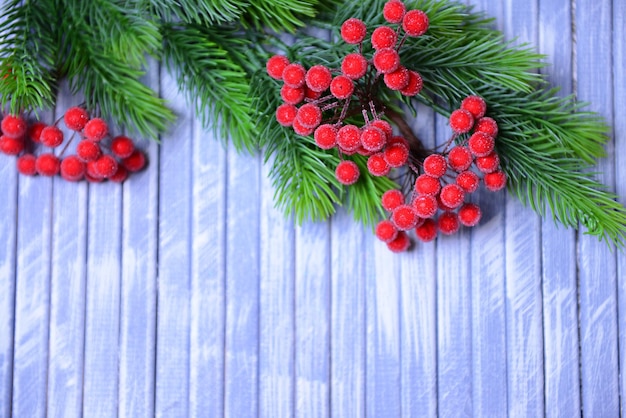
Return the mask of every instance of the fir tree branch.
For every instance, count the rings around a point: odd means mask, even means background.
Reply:
[[[248,0],[178,0],[174,2],[169,0],[134,0],[136,7],[146,10],[153,16],[157,17],[164,22],[177,22],[207,26],[239,21],[243,12],[249,5]]]

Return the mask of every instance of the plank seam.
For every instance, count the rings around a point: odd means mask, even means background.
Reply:
[[[11,362],[10,371],[10,379],[8,379],[10,386],[8,390],[9,400],[10,405],[9,410],[10,415],[13,416],[13,392],[14,384],[13,384],[15,373],[14,375],[15,363],[15,344],[16,322],[17,298],[17,272],[18,250],[17,252],[18,238],[17,227],[19,220],[19,207],[18,209],[19,201],[19,182],[16,177],[15,197],[14,195],[15,203],[15,211],[13,219],[15,220],[15,229],[13,246],[14,250],[13,259],[13,318],[12,341],[12,349],[10,358]]]

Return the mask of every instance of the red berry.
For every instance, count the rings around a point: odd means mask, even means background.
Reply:
[[[465,193],[463,189],[459,185],[455,184],[447,184],[441,189],[440,196],[441,202],[447,207],[453,209],[459,207],[463,202],[465,197]]]
[[[498,154],[495,152],[491,152],[488,156],[478,157],[475,160],[476,167],[483,173],[491,173],[495,171],[499,168],[500,162]]]
[[[387,87],[392,90],[400,90],[404,89],[408,85],[410,77],[409,72],[406,68],[400,65],[395,71],[388,73],[384,74],[384,82]]]
[[[24,154],[18,158],[16,163],[18,172],[22,174],[31,176],[36,174],[37,170],[36,169],[36,157],[32,154]]]
[[[104,180],[104,178],[99,172],[96,164],[97,160],[93,160],[88,162],[87,162],[85,166],[85,172],[84,174],[87,181],[92,182],[100,182]]]
[[[305,95],[305,90],[301,87],[297,88],[293,88],[286,85],[283,85],[280,92],[281,97],[284,102],[288,104],[295,105],[299,103],[304,99]]]
[[[386,21],[393,23],[400,23],[405,15],[406,10],[405,6],[403,2],[399,0],[390,0],[386,2],[383,8],[383,15]]]
[[[498,135],[498,127],[497,122],[493,119],[489,117],[481,117],[476,123],[475,127],[474,132],[482,132],[494,138]]]
[[[387,246],[392,252],[397,253],[403,252],[407,250],[410,246],[410,240],[406,232],[402,231],[399,231],[395,239],[387,244]]]
[[[297,88],[305,86],[305,82],[306,70],[301,64],[293,63],[286,66],[283,71],[282,75],[284,83],[288,86],[293,88]]]
[[[424,218],[429,218],[433,217],[436,213],[438,208],[437,201],[435,197],[430,195],[420,195],[413,200],[412,204],[417,213],[419,217]]]
[[[360,138],[361,134],[360,130],[357,126],[353,125],[345,125],[338,130],[337,137],[337,143],[342,151],[356,151],[361,144]]]
[[[330,91],[332,95],[338,99],[346,99],[351,96],[354,90],[354,85],[353,81],[349,78],[343,75],[335,76],[330,85]]]
[[[407,149],[410,149],[410,145],[408,141],[404,137],[398,136],[392,136],[388,141],[387,145],[389,146],[393,145],[398,144],[404,145]]]
[[[102,178],[107,178],[113,175],[117,170],[118,164],[116,160],[112,156],[108,155],[103,155],[95,161],[95,168]]]
[[[1,152],[7,155],[17,155],[24,150],[24,141],[20,138],[6,137],[8,136],[4,135],[0,137],[0,152]]]
[[[118,164],[118,166],[117,170],[114,175],[110,176],[109,180],[116,183],[120,183],[126,180],[128,176],[128,170],[122,164]]]
[[[300,121],[297,118],[293,120],[292,127],[293,128],[295,133],[301,136],[308,136],[312,134],[313,134],[315,128],[311,128],[303,126]]]
[[[75,106],[68,109],[64,115],[64,122],[67,127],[71,130],[77,131],[81,131],[89,120],[89,115],[86,110],[80,107]]]
[[[457,109],[451,113],[449,120],[449,124],[451,128],[455,133],[460,134],[464,133],[469,132],[474,124],[474,119],[471,113],[464,109]]]
[[[481,97],[477,96],[468,96],[463,100],[461,104],[461,108],[469,111],[476,120],[484,116],[486,109],[486,102]]]
[[[323,124],[316,129],[314,133],[314,139],[316,143],[320,148],[325,149],[330,149],[334,147],[337,143],[337,134],[338,130],[332,125],[328,124]]]
[[[400,190],[395,189],[391,189],[383,193],[381,200],[382,205],[384,209],[390,212],[399,206],[404,204],[405,201],[404,196]]]
[[[402,26],[407,35],[413,37],[417,37],[423,35],[427,30],[429,26],[429,21],[428,17],[424,11],[418,10],[411,10],[406,12],[402,20]]]
[[[358,166],[352,161],[344,160],[339,163],[335,171],[335,174],[338,181],[344,185],[349,185],[353,184],[358,180],[360,173]]]
[[[6,137],[11,138],[19,138],[23,137],[26,132],[27,125],[24,119],[20,116],[17,116],[9,114],[5,115],[0,124],[2,132]]]
[[[386,140],[392,137],[393,133],[393,129],[391,125],[386,121],[379,119],[377,119],[370,122],[370,126],[373,126],[382,130],[385,135]]]
[[[373,57],[373,63],[376,69],[383,74],[390,73],[396,70],[400,65],[400,58],[398,53],[395,49],[389,48],[384,48],[376,51]]]
[[[377,152],[381,150],[384,146],[386,142],[386,137],[384,132],[380,129],[374,126],[370,125],[362,129],[361,138],[361,142],[364,149],[368,151]]]
[[[387,26],[380,26],[374,30],[371,36],[372,47],[375,49],[389,48],[393,48],[397,41],[397,32],[391,28]]]
[[[92,161],[97,159],[101,155],[101,151],[100,147],[96,142],[88,140],[83,140],[78,143],[76,151],[79,158],[84,162]]]
[[[492,153],[494,149],[495,143],[494,138],[482,132],[476,132],[471,135],[468,141],[468,147],[472,154],[477,157],[483,157],[488,155]]]
[[[476,225],[480,221],[482,214],[480,208],[475,204],[471,203],[467,203],[459,208],[458,213],[458,218],[461,224],[468,227],[472,227]]]
[[[277,107],[275,114],[276,119],[281,125],[286,127],[291,126],[297,114],[298,109],[293,105],[285,103]]]
[[[116,136],[112,141],[110,146],[112,153],[116,156],[120,158],[126,158],[131,155],[135,148],[134,142],[129,138],[125,136]]]
[[[40,142],[41,133],[43,129],[47,126],[45,123],[41,122],[37,121],[39,122],[34,122],[30,127],[28,131],[28,135],[32,141],[36,143]]]
[[[368,65],[367,61],[361,54],[357,53],[352,53],[347,55],[346,55],[342,61],[341,68],[342,73],[347,77],[354,80],[358,79],[365,75]]]
[[[507,180],[506,175],[503,171],[499,170],[494,172],[485,174],[483,180],[487,189],[494,192],[500,190],[504,188]]]
[[[315,65],[306,72],[305,81],[306,84],[309,89],[315,92],[322,92],[328,88],[332,80],[332,75],[330,70],[326,67],[322,65]]]
[[[367,166],[368,170],[372,175],[380,177],[388,174],[391,168],[385,160],[383,153],[377,153],[372,155],[368,157]]]
[[[427,219],[419,226],[415,230],[417,238],[424,242],[428,242],[432,241],[436,238],[437,234],[437,227],[435,221],[432,219]]]
[[[390,220],[381,220],[377,225],[375,229],[375,234],[382,242],[388,243],[392,241],[396,238],[399,231],[395,226]]]
[[[466,147],[460,146],[455,146],[449,151],[448,156],[448,163],[450,167],[454,170],[458,172],[464,171],[468,169],[472,163],[473,157],[470,151]]]
[[[48,126],[43,129],[41,133],[40,138],[41,143],[48,147],[54,148],[62,144],[64,137],[63,133],[60,129],[55,126]]]
[[[456,179],[456,184],[463,189],[466,193],[472,193],[478,189],[479,183],[479,178],[477,174],[471,171],[466,171],[459,173]]]
[[[408,148],[401,144],[393,144],[386,147],[384,151],[384,157],[387,162],[391,167],[396,168],[403,166],[408,160],[409,152]]]
[[[296,117],[302,126],[306,128],[316,128],[321,123],[322,117],[322,112],[320,108],[316,105],[309,103],[305,104],[299,108]]]
[[[391,220],[396,227],[400,230],[404,230],[405,231],[413,228],[418,224],[419,218],[417,211],[413,207],[409,205],[400,205],[394,209],[391,216]]]
[[[444,212],[438,217],[437,224],[438,228],[442,233],[447,235],[451,235],[459,231],[459,220],[456,213],[452,212]]]
[[[282,75],[284,70],[286,66],[290,64],[289,60],[285,56],[279,55],[274,55],[267,61],[266,66],[267,73],[273,78],[278,80],[282,80]]]
[[[436,178],[440,178],[446,173],[447,169],[447,163],[445,157],[440,154],[432,154],[424,159],[423,164],[423,168],[425,173]]]
[[[85,126],[83,132],[86,138],[93,141],[99,141],[106,137],[108,133],[108,125],[103,119],[99,118],[94,118],[89,120]]]
[[[76,181],[80,180],[83,176],[85,171],[85,164],[75,155],[70,155],[61,161],[60,169],[60,173],[62,177],[66,180],[71,181]]]
[[[400,91],[403,95],[408,96],[414,96],[420,93],[422,89],[423,85],[423,80],[420,74],[413,70],[409,70],[409,80],[407,85],[402,89]]]
[[[309,99],[312,101],[319,99],[322,95],[322,92],[316,92],[312,90],[305,85],[304,88],[305,96],[304,94],[305,99]]]
[[[141,170],[145,166],[146,162],[144,154],[140,151],[136,149],[130,156],[122,160],[122,163],[129,172],[135,172]]]
[[[56,175],[59,171],[60,167],[60,162],[58,158],[53,154],[49,153],[45,153],[38,156],[36,160],[36,170],[40,175],[47,176],[52,176]]]
[[[415,192],[420,195],[429,195],[434,196],[438,194],[441,188],[440,180],[427,174],[422,174],[416,179],[415,186]]]
[[[442,210],[443,211],[451,211],[455,209],[453,208],[452,208],[445,204],[441,201],[441,195],[439,195],[438,194],[437,199],[438,208]]]
[[[364,22],[356,18],[350,18],[345,21],[342,25],[340,30],[342,39],[349,44],[357,44],[361,43],[364,39],[366,35],[366,26]]]

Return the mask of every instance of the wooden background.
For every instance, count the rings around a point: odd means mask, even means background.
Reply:
[[[341,211],[328,222],[295,226],[273,207],[273,191],[260,157],[240,156],[203,129],[165,70],[153,67],[146,81],[168,99],[181,117],[159,146],[142,142],[150,157],[150,167],[124,184],[71,184],[55,179],[17,177],[13,158],[0,155],[0,412],[0,417],[183,417],[187,416],[270,417],[398,417],[402,416],[483,417],[618,417],[626,396],[626,373],[619,370],[626,362],[626,256],[579,232],[556,227],[550,219],[542,219],[503,192],[478,197],[487,214],[480,226],[396,256]],[[599,162],[600,179],[626,201],[626,53],[626,1],[618,0],[479,0],[476,7],[497,18],[497,25],[509,37],[532,43],[554,63],[544,71],[564,94],[575,92],[614,127],[606,158]],[[446,135],[446,122],[423,110],[413,125],[420,137],[441,141]],[[49,122],[79,100],[63,94],[56,114],[43,115]]]

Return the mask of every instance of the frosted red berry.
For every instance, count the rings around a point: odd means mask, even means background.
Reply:
[[[454,146],[449,152],[447,157],[449,166],[454,170],[458,172],[465,171],[471,166],[473,159],[471,152],[465,147],[461,146]]]
[[[63,133],[60,129],[55,126],[46,126],[42,131],[40,137],[40,142],[45,146],[53,148],[58,146],[62,144],[64,137]]]
[[[393,129],[392,127],[387,121],[379,119],[377,119],[370,122],[370,126],[373,126],[382,130],[385,135],[387,141],[389,139],[393,136]]]
[[[354,125],[345,125],[338,130],[337,137],[337,143],[339,147],[343,150],[348,151],[356,151],[361,144],[360,137],[361,133],[359,128]]]
[[[305,90],[301,87],[295,88],[285,85],[283,85],[280,91],[280,94],[283,101],[288,104],[295,105],[299,103],[304,99],[305,95]]]
[[[350,18],[345,21],[342,25],[340,30],[341,36],[344,41],[349,44],[357,44],[361,43],[364,39],[366,35],[367,28],[364,22],[356,18]]]
[[[364,149],[368,151],[377,152],[381,150],[384,146],[386,142],[386,137],[384,132],[380,129],[374,126],[369,125],[364,128],[361,133],[361,143]]]
[[[405,201],[404,196],[400,190],[395,189],[391,189],[383,193],[381,200],[382,205],[385,210],[391,212],[397,207],[404,204]]]
[[[413,200],[412,204],[417,213],[419,217],[424,218],[431,218],[436,214],[438,207],[437,201],[435,197],[431,195],[420,195]]]
[[[413,37],[417,37],[423,35],[427,30],[429,26],[429,21],[428,17],[424,11],[418,10],[410,10],[405,13],[402,20],[402,26],[404,30],[407,35]]]
[[[24,150],[24,141],[20,138],[6,137],[8,136],[4,135],[0,139],[0,152],[1,152],[7,155],[17,155]]]
[[[438,217],[437,222],[437,227],[442,233],[447,235],[451,235],[458,232],[460,226],[458,217],[456,213],[452,212],[444,212]]]
[[[40,142],[40,137],[43,130],[47,125],[45,123],[41,122],[38,121],[31,124],[28,130],[28,135],[32,141],[36,143]]]
[[[408,205],[400,205],[394,209],[391,216],[391,220],[396,227],[400,230],[405,231],[414,228],[418,224],[419,218],[417,211],[412,206]]]
[[[324,124],[319,126],[318,126],[314,133],[314,138],[315,142],[320,148],[325,150],[333,148],[337,143],[337,134],[338,130],[333,125],[329,124]]]
[[[495,152],[491,152],[488,156],[478,157],[475,160],[476,167],[483,173],[491,173],[495,171],[499,168],[500,162],[499,155]]]
[[[423,168],[425,173],[436,178],[440,178],[446,173],[447,169],[447,162],[444,156],[440,154],[432,154],[424,159],[423,164]]]
[[[474,132],[482,132],[494,138],[498,135],[498,127],[497,122],[493,119],[489,117],[483,117],[477,120],[474,128]]]
[[[469,111],[476,120],[484,116],[487,108],[486,103],[484,99],[478,96],[468,96],[462,101],[461,105],[461,109],[465,109],[465,110]]]
[[[95,161],[95,168],[101,177],[107,178],[113,175],[117,170],[118,164],[115,158],[110,155],[103,155]]]
[[[506,175],[502,170],[498,170],[491,173],[484,174],[483,180],[487,189],[491,191],[498,191],[502,189],[506,186]]]
[[[104,178],[100,173],[97,168],[96,164],[97,160],[93,160],[88,162],[85,164],[85,171],[84,175],[86,180],[90,182],[99,182],[104,180]]]
[[[316,92],[310,89],[305,85],[303,88],[304,88],[304,98],[309,100],[312,101],[319,99],[322,95],[323,92]]]
[[[494,149],[495,143],[494,138],[482,132],[474,132],[470,137],[468,141],[468,148],[473,155],[477,157],[483,157],[488,155],[492,153]]]
[[[89,120],[89,115],[87,111],[80,107],[76,106],[74,107],[70,107],[65,113],[63,118],[64,122],[68,129],[76,131],[81,131]]]
[[[361,54],[357,53],[352,53],[345,56],[341,64],[341,68],[342,74],[351,79],[355,80],[360,78],[364,76],[367,70],[368,64],[366,59]]]
[[[421,76],[418,72],[409,69],[409,80],[406,86],[399,91],[406,96],[414,96],[420,93],[422,89],[423,85],[423,80]]]
[[[409,249],[410,245],[410,240],[407,233],[403,231],[399,231],[395,239],[387,244],[388,249],[395,253],[403,252]]]
[[[460,187],[467,193],[472,193],[476,191],[479,185],[479,178],[477,174],[472,171],[463,171],[457,175],[456,180],[456,184]]]
[[[23,154],[17,159],[16,164],[18,172],[24,175],[29,175],[31,176],[37,174],[36,165],[36,157],[32,154]]]
[[[284,70],[286,66],[290,64],[290,63],[287,57],[280,55],[274,55],[267,61],[266,66],[267,73],[273,78],[278,80],[282,80],[282,75]]]
[[[302,105],[298,110],[296,118],[304,128],[316,128],[321,123],[322,117],[322,112],[320,108],[316,105],[310,103]]]
[[[84,128],[83,132],[86,138],[93,141],[99,141],[105,138],[108,134],[108,125],[103,119],[99,118],[93,118],[88,121]]]
[[[471,113],[464,109],[457,109],[452,112],[449,119],[449,124],[451,128],[455,133],[460,134],[469,132],[472,128],[474,124],[474,119]]]
[[[399,0],[391,0],[386,2],[383,8],[383,15],[386,21],[390,23],[401,23],[406,12],[406,8],[403,2]]]
[[[304,87],[305,83],[306,70],[301,64],[293,63],[286,66],[282,74],[283,81],[286,85],[290,87],[295,88]]]
[[[389,48],[393,48],[397,41],[397,32],[393,29],[387,26],[380,26],[374,30],[371,36],[372,47],[375,49]]]
[[[465,196],[465,192],[459,185],[455,184],[448,184],[441,188],[440,196],[441,202],[447,207],[453,209],[459,207],[463,203]]]
[[[298,118],[294,119],[294,120],[292,124],[292,128],[293,128],[295,133],[302,136],[308,136],[314,133],[314,128],[312,128],[306,127],[302,125]]]
[[[110,147],[112,153],[116,156],[120,158],[126,158],[130,156],[135,149],[134,142],[129,138],[125,136],[122,135],[114,137],[112,141]]]
[[[140,170],[144,167],[146,162],[144,154],[140,151],[136,149],[130,156],[122,160],[122,163],[129,172],[135,172]]]
[[[340,162],[336,168],[335,173],[337,180],[344,185],[351,185],[357,182],[358,178],[359,180],[360,172],[358,166],[353,161],[345,160]]]
[[[113,175],[109,177],[109,181],[117,183],[120,183],[126,180],[128,176],[128,171],[122,164],[118,164],[118,166],[117,171]]]
[[[62,160],[60,166],[60,173],[62,177],[66,180],[71,181],[77,181],[83,178],[85,170],[85,164],[75,155],[70,155]]]
[[[23,137],[26,132],[27,128],[27,124],[25,120],[20,116],[6,114],[0,123],[0,127],[4,135],[9,138],[19,138]]]
[[[375,234],[377,238],[386,243],[388,243],[392,241],[396,238],[399,231],[395,226],[390,220],[381,220],[377,225],[375,229]]]
[[[384,48],[376,51],[373,56],[373,62],[374,66],[379,72],[384,74],[393,72],[399,67],[400,63],[400,58],[398,53],[395,49],[389,48]]]
[[[437,225],[433,219],[426,219],[422,224],[416,227],[415,231],[417,238],[423,242],[428,242],[432,241],[436,238],[437,234]]]
[[[385,84],[389,89],[398,91],[404,89],[408,85],[410,77],[409,72],[406,68],[400,65],[395,71],[388,73],[384,74],[383,80]]]
[[[36,160],[36,170],[40,175],[47,176],[53,176],[59,173],[60,165],[60,160],[53,154],[49,153],[45,153],[38,156]]]
[[[84,162],[95,160],[101,155],[101,150],[100,146],[96,142],[88,140],[83,140],[78,143],[77,147],[76,152],[79,158]]]
[[[402,166],[407,162],[409,155],[409,151],[407,147],[401,144],[393,144],[387,146],[384,150],[384,157],[387,162],[390,166],[394,168],[398,168]]]
[[[458,218],[461,224],[468,227],[472,227],[478,224],[481,218],[482,213],[478,205],[471,203],[466,203],[458,209]]]
[[[438,178],[433,177],[427,174],[423,174],[417,177],[414,188],[415,192],[419,195],[429,195],[433,196],[439,193],[441,188],[441,184]]]
[[[397,144],[399,144],[404,146],[408,149],[406,150],[410,149],[410,145],[408,141],[404,137],[400,136],[392,136],[388,141],[387,145],[389,146]]]
[[[372,155],[368,157],[367,166],[368,170],[372,175],[380,177],[388,174],[391,168],[384,158],[383,153],[377,153]]]
[[[330,70],[326,67],[322,65],[315,65],[306,72],[305,81],[306,84],[309,89],[315,92],[322,92],[327,89],[328,89],[332,80],[332,75]]]
[[[296,117],[298,110],[294,105],[286,103],[282,103],[276,110],[275,115],[276,119],[280,125],[287,127],[292,125],[293,121]]]
[[[353,81],[349,78],[343,75],[334,77],[330,85],[330,91],[332,95],[338,99],[346,99],[351,96],[354,90],[354,85]]]

